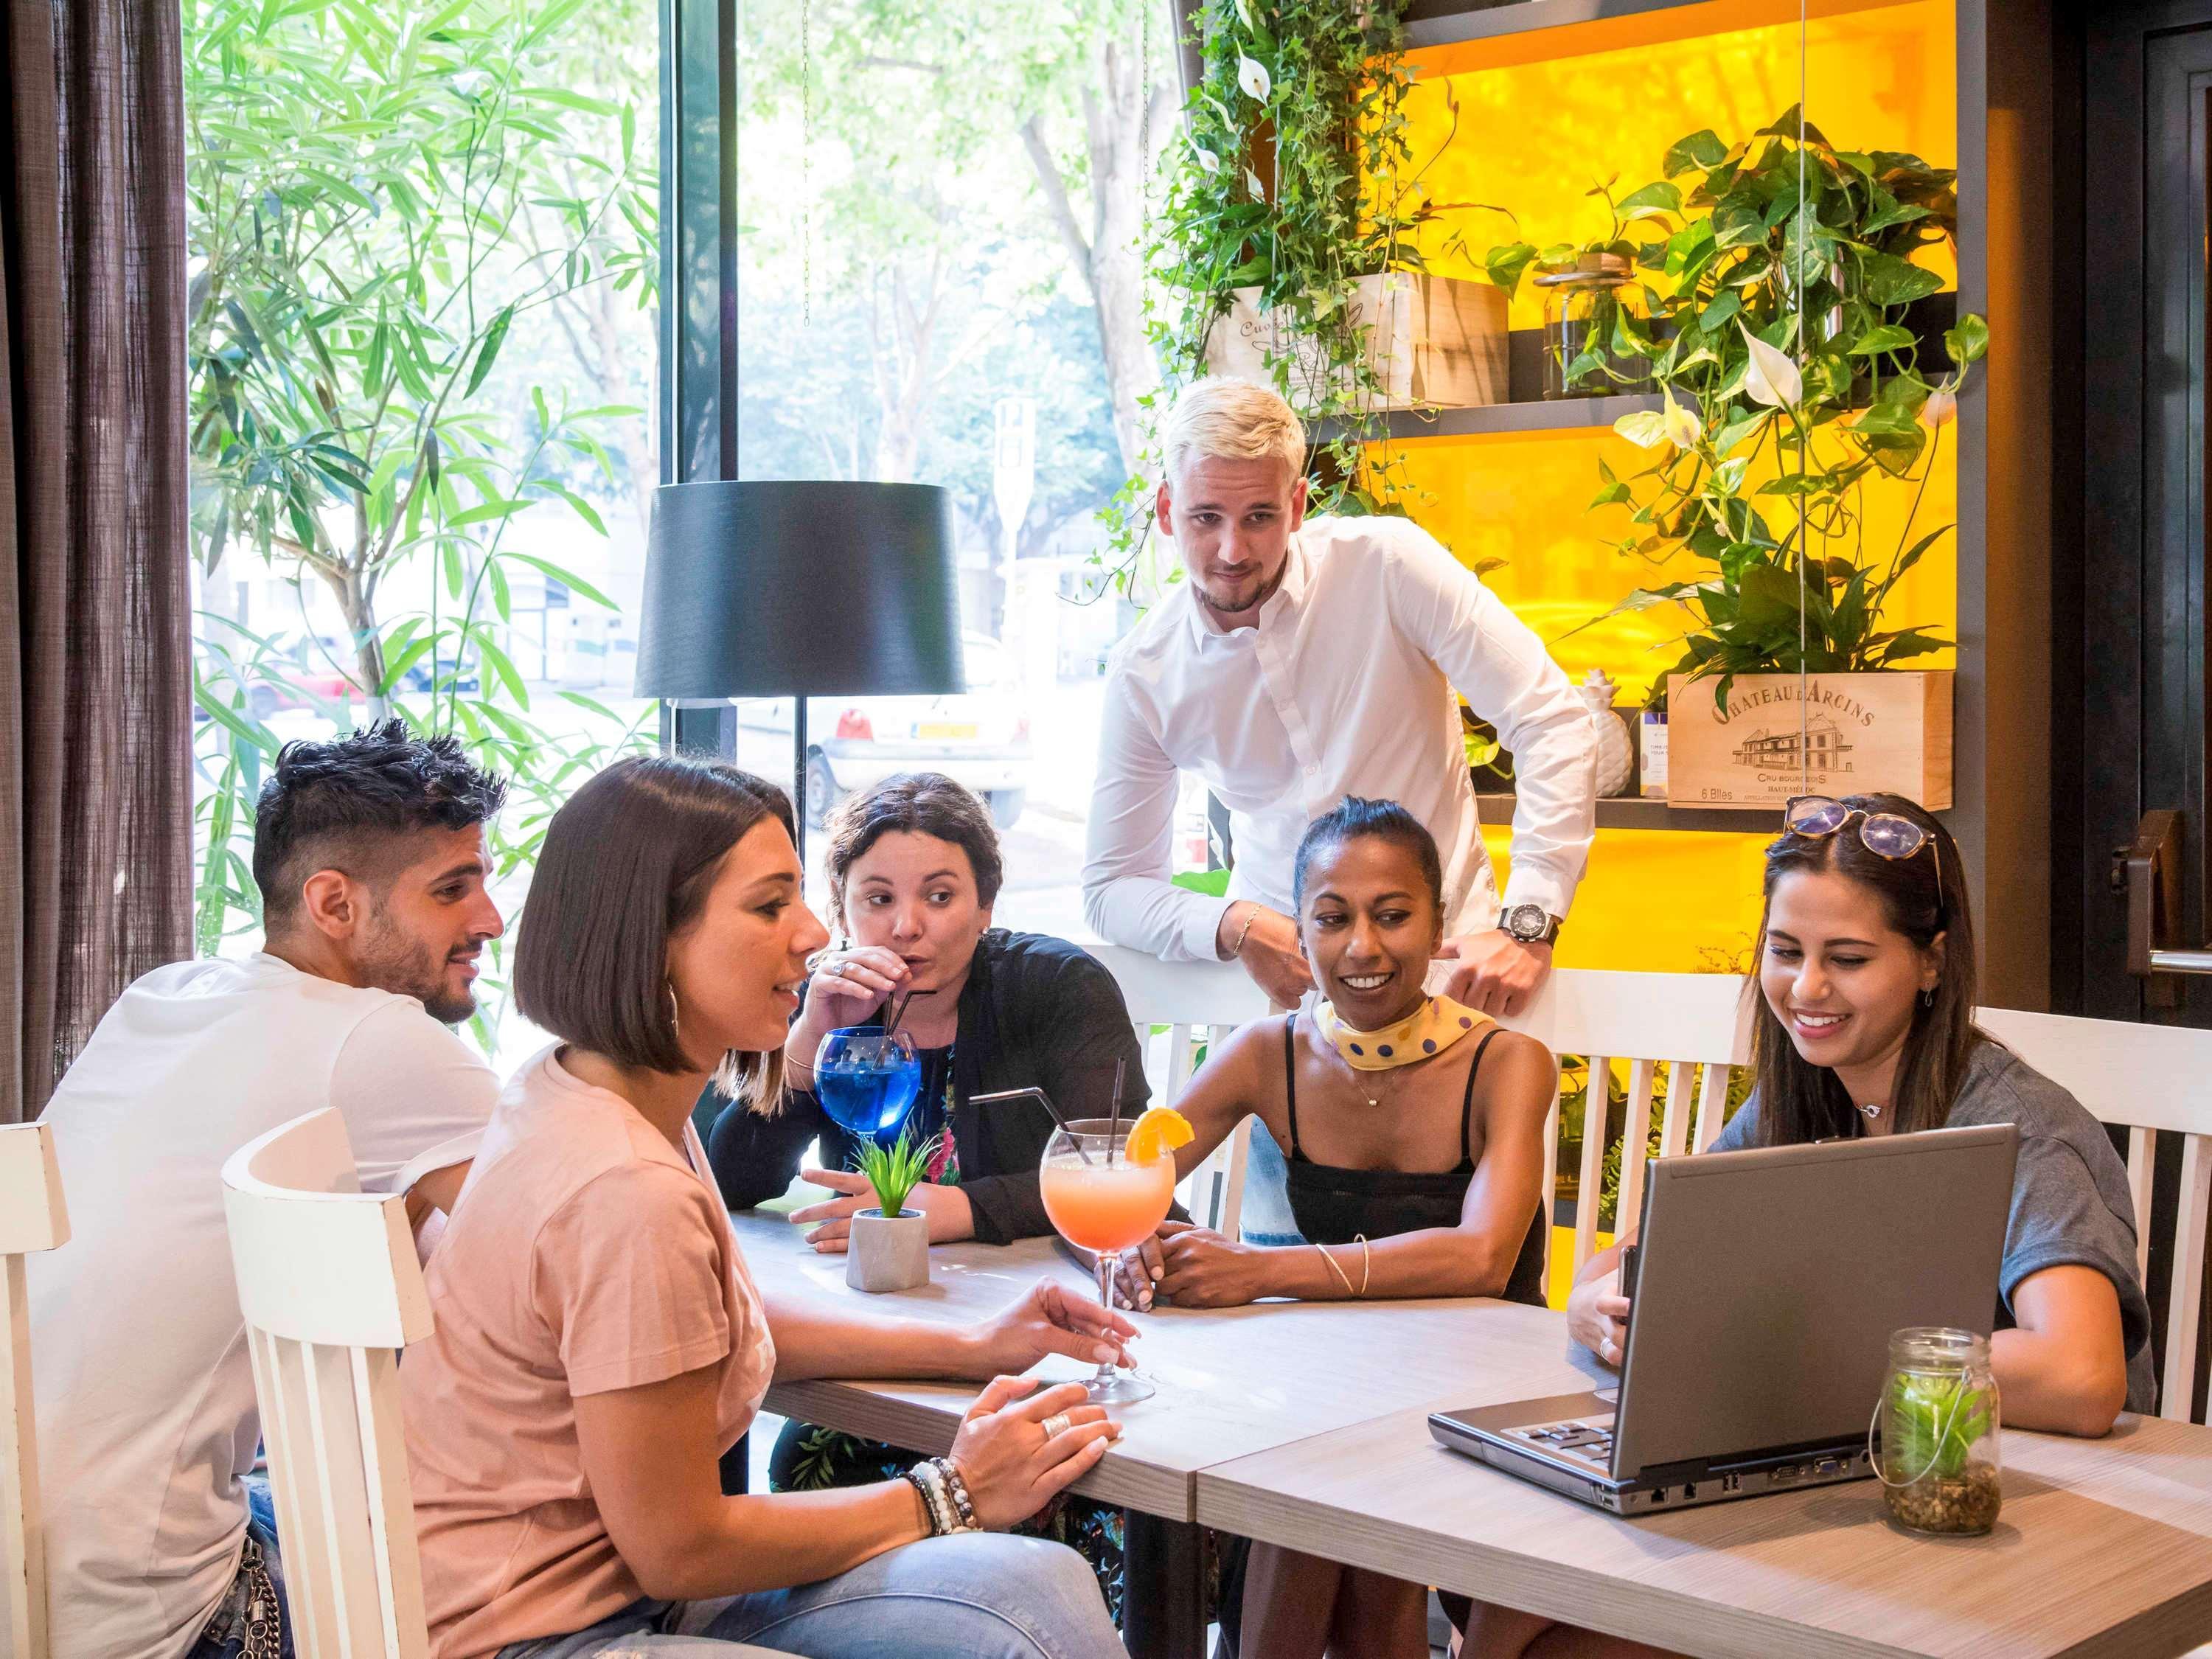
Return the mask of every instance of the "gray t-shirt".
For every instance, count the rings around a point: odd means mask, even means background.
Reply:
[[[2057,1265],[2081,1265],[2100,1271],[2113,1283],[2118,1297],[2127,1358],[2129,1410],[2147,1413],[2154,1408],[2155,1389],[2150,1347],[2150,1312],[2136,1267],[2137,1233],[2124,1168],[2101,1126],[2070,1094],[1994,1040],[1984,1040],[1975,1050],[1948,1121],[1953,1127],[2013,1122],[2020,1133],[2018,1159],[2000,1278],[1996,1328],[2014,1328],[2010,1301],[2016,1286],[2033,1273]],[[1755,1091],[1708,1149],[1736,1152],[1756,1144],[1758,1100]]]

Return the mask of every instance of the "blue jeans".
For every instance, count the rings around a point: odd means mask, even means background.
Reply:
[[[508,1645],[497,1659],[718,1659],[731,1644],[747,1644],[810,1659],[1127,1659],[1088,1565],[1065,1545],[994,1533],[929,1539],[884,1553],[835,1578],[795,1588],[689,1603],[641,1601],[585,1631]]]
[[[188,1653],[189,1659],[294,1659],[293,1635],[284,1600],[283,1574],[277,1547],[272,1494],[265,1476],[250,1475],[242,1481],[248,1504],[246,1553],[238,1577]]]

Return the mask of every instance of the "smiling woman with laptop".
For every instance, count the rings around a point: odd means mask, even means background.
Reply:
[[[1635,1513],[1869,1474],[1862,1438],[1882,1371],[1885,1325],[1948,1322],[1986,1331],[2006,1426],[2092,1437],[2107,1432],[2120,1410],[2153,1407],[2148,1308],[2136,1272],[2136,1225],[2123,1167],[2101,1127],[2072,1097],[1975,1027],[1974,940],[1963,867],[1950,834],[1919,805],[1892,794],[1795,801],[1766,858],[1752,1096],[1709,1150],[1736,1156],[1662,1161],[1647,1187],[1644,1224],[1586,1265],[1568,1302],[1571,1336],[1620,1374],[1616,1410],[1595,1394],[1437,1416],[1431,1425],[1441,1442],[1616,1512]],[[1521,1612],[1477,1604],[1467,1650],[1495,1659],[1647,1654],[1650,1649]]]

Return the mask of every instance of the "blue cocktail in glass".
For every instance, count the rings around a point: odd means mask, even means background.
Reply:
[[[910,1036],[902,1031],[888,1035],[875,1026],[834,1030],[823,1038],[815,1063],[815,1091],[826,1115],[850,1133],[871,1140],[895,1133],[906,1119],[920,1092],[921,1066]]]

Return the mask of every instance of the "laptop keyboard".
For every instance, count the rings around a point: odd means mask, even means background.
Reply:
[[[1599,1425],[1579,1421],[1569,1421],[1513,1431],[1516,1437],[1541,1449],[1565,1453],[1610,1470],[1614,1434],[1610,1421]]]

